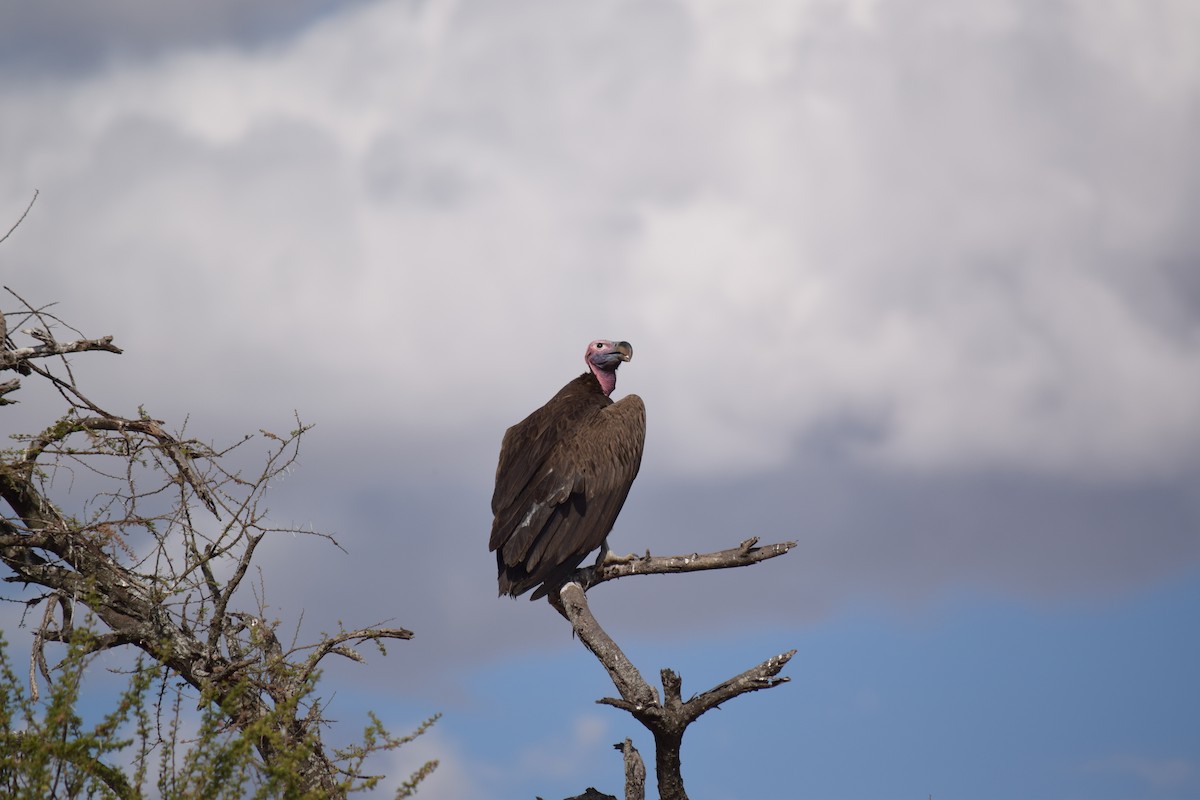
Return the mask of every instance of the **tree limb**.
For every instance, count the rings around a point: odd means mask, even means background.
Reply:
[[[687,701],[683,706],[687,716],[693,720],[709,710],[734,697],[751,692],[771,688],[780,684],[789,682],[790,678],[786,676],[779,677],[778,674],[794,655],[797,651],[794,649],[772,657],[752,668]]]
[[[586,589],[603,582],[631,575],[662,574],[748,566],[789,552],[797,544],[791,541],[757,548],[757,538],[751,538],[732,548],[712,553],[661,557],[631,556],[578,570],[558,592],[549,594],[551,605],[570,622],[575,633],[605,668],[621,697],[605,697],[597,702],[627,711],[654,735],[656,772],[660,800],[687,800],[681,773],[680,750],[685,729],[705,712],[738,695],[776,686],[790,679],[777,676],[794,654],[794,650],[776,656],[686,701],[682,699],[682,679],[670,669],[661,670],[663,691],[661,703],[657,690],[650,686],[612,638],[606,633],[592,614],[586,598]],[[626,796],[634,797],[632,767],[626,750]]]
[[[32,208],[39,195],[39,190],[35,189],[32,198],[22,214],[17,220],[1,238],[0,236],[0,242],[6,241],[19,226],[24,220]]]
[[[645,800],[645,788],[646,772],[644,763],[638,751],[633,745],[631,739],[627,738],[622,742],[614,744],[613,748],[622,752],[625,771],[625,800]]]
[[[627,706],[626,710],[637,712],[659,704],[658,692],[647,683],[640,673],[619,647],[603,629],[590,612],[584,590],[579,584],[572,582],[565,585],[559,594],[562,601],[563,611],[581,641],[597,658],[605,668]]]
[[[4,396],[20,388],[20,381],[16,377],[0,384],[0,405],[7,405],[15,403],[16,401],[8,399]]]
[[[105,351],[119,354],[124,353],[122,349],[113,344],[113,336],[106,336],[96,339],[86,339],[67,342],[57,342],[47,333],[27,328],[23,332],[40,339],[42,344],[30,347],[23,347],[10,350],[0,351],[0,369],[14,369],[20,363],[36,358],[42,358],[88,351]]]
[[[669,556],[651,556],[649,552],[641,556],[634,554],[610,559],[600,564],[581,568],[571,577],[586,590],[605,582],[633,575],[670,574],[749,566],[787,553],[796,546],[796,541],[791,541],[757,547],[758,537],[753,537],[742,542],[736,547],[710,553]]]
[[[367,628],[342,633],[332,637],[327,637],[315,647],[300,672],[300,681],[307,680],[313,673],[323,658],[332,653],[338,654],[361,661],[361,657],[356,658],[344,652],[349,649],[340,647],[344,642],[354,641],[356,645],[366,641],[379,643],[385,639],[410,640],[414,635],[413,631],[397,628]]]

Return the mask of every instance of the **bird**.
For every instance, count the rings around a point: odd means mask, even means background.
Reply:
[[[617,367],[632,359],[633,349],[629,342],[598,339],[588,343],[584,359],[588,370],[568,383],[544,405],[505,431],[500,451],[491,506],[494,516],[488,548],[496,554],[499,594],[517,597],[534,588],[531,601],[558,591],[591,552],[600,548],[597,565],[609,556],[607,539],[640,468],[645,438],[645,405],[635,393],[614,402],[610,396],[615,389]]]

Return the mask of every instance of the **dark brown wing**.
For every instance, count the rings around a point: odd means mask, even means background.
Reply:
[[[520,519],[536,500],[532,493],[536,490],[535,478],[554,449],[563,443],[579,425],[583,417],[598,410],[611,402],[600,394],[601,403],[587,402],[584,397],[563,395],[571,384],[524,420],[508,429],[503,438],[496,474],[496,482],[491,504],[494,520],[489,549],[494,550],[503,545],[515,530]]]
[[[534,600],[569,576],[590,552],[601,546],[621,510],[640,465],[645,433],[645,412],[642,400],[633,394],[614,404],[601,394],[590,393],[555,408],[554,400],[505,434],[493,500],[494,523],[489,548],[496,551],[501,593],[519,595],[540,584],[547,584],[534,594]]]

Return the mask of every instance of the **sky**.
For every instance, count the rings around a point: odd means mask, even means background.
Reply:
[[[618,580],[589,594],[595,614],[648,678],[671,666],[694,693],[793,647],[787,685],[734,700],[689,728],[682,759],[690,797],[1142,799],[1200,798],[1200,492],[1200,24],[1200,7],[1189,0],[763,0],[322,2],[203,3],[98,0],[85,8],[9,3],[0,12],[0,231],[35,206],[0,249],[1,282],[92,336],[113,334],[124,355],[94,354],[71,361],[90,398],[115,411],[145,410],[213,443],[311,422],[299,466],[273,489],[276,519],[334,533],[346,553],[315,539],[282,537],[260,551],[267,599],[285,626],[309,632],[388,619],[417,633],[383,658],[328,669],[334,704],[355,726],[370,707],[399,731],[440,710],[441,722],[387,766],[397,783],[425,757],[443,762],[421,794],[475,800],[622,791],[616,742],[630,735],[648,759],[653,743],[625,713],[593,703],[614,688],[550,607],[496,597],[489,503],[501,434],[579,373],[588,340],[627,339],[636,349],[614,394],[638,393],[648,406],[643,468],[610,540],[615,550],[671,554],[723,549],[751,536],[799,543],[789,555],[744,571]],[[21,406],[5,408],[2,434],[34,429],[62,410],[26,381]],[[25,633],[8,605],[0,613],[9,640]]]

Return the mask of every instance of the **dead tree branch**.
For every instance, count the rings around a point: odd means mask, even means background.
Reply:
[[[120,348],[114,345],[112,336],[106,336],[96,339],[88,339],[65,342],[57,342],[46,333],[32,329],[24,329],[23,332],[41,340],[42,344],[10,350],[0,351],[0,369],[17,369],[18,365],[33,359],[64,355],[88,351],[105,351],[119,354],[123,352]]]
[[[32,198],[22,214],[17,220],[0,239],[0,243],[8,239],[11,235],[22,223],[32,208],[39,194],[39,190],[35,189]]]
[[[685,729],[704,713],[737,696],[788,682],[789,678],[778,675],[794,654],[794,650],[776,656],[686,701],[682,699],[682,679],[670,669],[661,670],[663,693],[661,701],[657,690],[649,684],[591,613],[586,597],[586,587],[629,575],[661,574],[748,566],[787,553],[796,545],[793,541],[756,548],[757,538],[751,538],[734,548],[712,553],[662,557],[637,556],[582,569],[561,590],[553,606],[568,619],[580,640],[605,668],[621,697],[596,701],[627,711],[654,736],[656,772],[660,800],[686,800],[681,771],[680,750]],[[626,795],[631,797],[633,777],[627,753]]]
[[[630,739],[626,738],[623,742],[613,744],[614,748],[622,752],[625,769],[625,800],[645,800],[645,788],[646,772],[643,760]]]
[[[413,638],[413,632],[405,629],[391,628],[368,628],[343,633],[327,638],[315,647],[305,663],[299,675],[301,680],[309,679],[326,656],[332,654],[337,654],[361,663],[364,661],[363,657],[351,648],[343,646],[343,643],[352,641],[356,643],[370,642],[380,645],[383,640],[389,639],[408,640]]]
[[[590,613],[584,591],[578,584],[568,583],[560,592],[565,615],[582,643],[591,651],[605,668],[621,696],[627,700],[630,710],[639,710],[658,705],[659,699],[657,691],[646,682],[642,675]]]
[[[20,388],[20,383],[19,379],[13,378],[0,384],[0,405],[8,405],[17,402],[4,397],[4,396]]]
[[[796,541],[791,541],[757,547],[758,537],[753,537],[742,542],[736,547],[709,553],[672,556],[652,556],[648,551],[643,555],[632,554],[597,565],[581,568],[572,578],[586,590],[605,582],[633,575],[670,574],[749,566],[787,553],[796,546]]]

